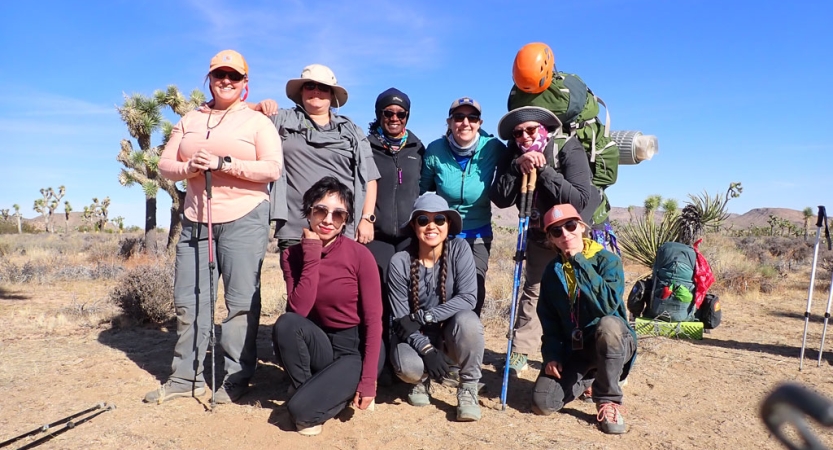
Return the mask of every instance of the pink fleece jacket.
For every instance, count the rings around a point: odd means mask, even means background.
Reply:
[[[220,171],[212,171],[212,222],[217,223],[230,222],[240,218],[250,212],[260,203],[268,200],[268,183],[278,179],[283,169],[283,158],[280,138],[274,125],[267,117],[241,103],[229,110],[208,112],[194,111],[188,113],[175,125],[159,161],[159,171],[165,177],[175,181],[187,180],[184,214],[190,221],[207,223],[205,180],[203,172],[191,173],[187,172],[187,162],[201,147],[220,157],[230,156],[232,162],[224,164]],[[209,115],[212,128],[208,129]]]

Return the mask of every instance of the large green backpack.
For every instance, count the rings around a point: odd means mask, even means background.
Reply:
[[[676,242],[665,242],[658,248],[652,271],[652,288],[650,302],[643,315],[665,321],[680,322],[698,321],[695,316],[696,310],[696,305],[693,299],[696,289],[694,278],[696,266],[696,252],[691,246]]]
[[[558,72],[554,77],[549,88],[540,94],[530,94],[513,85],[508,98],[508,111],[525,106],[538,106],[552,111],[562,122],[564,136],[555,136],[559,151],[569,137],[576,136],[587,152],[593,176],[592,182],[600,191],[602,202],[593,215],[593,224],[600,224],[606,220],[611,207],[604,190],[615,183],[618,175],[619,157],[619,149],[614,140],[609,137],[610,116],[603,101],[595,95],[577,75]],[[603,125],[598,119],[600,102],[606,108],[606,119]]]

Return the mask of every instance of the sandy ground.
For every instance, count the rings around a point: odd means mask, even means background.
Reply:
[[[797,371],[806,302],[806,273],[785,280],[780,294],[723,295],[724,324],[700,342],[654,338],[640,338],[638,362],[625,389],[626,418],[630,432],[621,436],[607,436],[596,430],[594,405],[581,402],[570,403],[562,412],[545,418],[533,415],[530,408],[531,390],[540,365],[540,355],[533,355],[534,366],[510,386],[508,410],[502,412],[499,407],[500,375],[497,368],[505,353],[504,327],[487,326],[487,348],[484,365],[483,419],[476,423],[455,423],[456,391],[443,385],[436,388],[431,406],[415,409],[402,400],[407,389],[402,383],[380,389],[375,412],[346,410],[325,425],[322,435],[310,439],[297,434],[285,408],[287,379],[272,359],[268,330],[276,317],[264,317],[259,334],[260,363],[250,392],[237,405],[219,405],[214,412],[206,412],[206,402],[182,398],[160,405],[143,404],[142,396],[168,377],[175,336],[173,329],[123,326],[109,318],[108,305],[91,300],[104,298],[110,286],[103,283],[67,283],[49,286],[6,285],[0,292],[0,441],[106,401],[117,407],[45,443],[40,448],[70,449],[103,448],[154,449],[273,448],[398,449],[565,448],[586,449],[619,448],[674,449],[783,448],[765,429],[758,415],[759,403],[773,387],[785,380],[799,381],[833,398],[833,353],[826,353],[819,368],[816,364],[821,333],[820,319],[812,320],[804,371]],[[822,430],[822,440],[833,445],[833,435]],[[824,306],[816,304],[816,318]]]

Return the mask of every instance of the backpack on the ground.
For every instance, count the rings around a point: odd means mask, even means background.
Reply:
[[[641,317],[646,308],[646,306],[650,301],[652,290],[653,281],[650,275],[637,280],[634,284],[628,296],[626,304],[627,309],[633,316],[635,318]]]
[[[652,271],[653,284],[650,302],[644,313],[647,317],[674,322],[684,322],[695,321],[696,306],[694,300],[695,288],[694,277],[696,262],[696,253],[691,246],[675,242],[666,242],[659,247]]]
[[[556,72],[548,89],[538,94],[528,93],[513,85],[508,98],[508,111],[525,106],[538,106],[552,111],[562,123],[563,136],[555,136],[559,151],[569,137],[576,136],[587,152],[591,170],[593,174],[592,182],[599,190],[603,201],[593,214],[593,224],[601,224],[607,219],[611,205],[603,191],[617,181],[620,151],[615,141],[610,136],[610,115],[604,102],[594,94],[577,75]],[[606,108],[606,119],[604,125],[598,120],[599,102]]]
[[[722,310],[719,298],[717,295],[710,293],[705,295],[704,300],[698,309],[695,315],[698,321],[703,323],[705,329],[710,330],[715,328],[720,325],[722,318]]]

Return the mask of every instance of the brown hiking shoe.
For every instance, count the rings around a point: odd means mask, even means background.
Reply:
[[[159,404],[172,399],[182,397],[198,397],[205,394],[205,388],[201,386],[197,387],[190,383],[175,383],[171,380],[168,381],[155,390],[147,393],[143,400],[146,403],[155,403]]]

